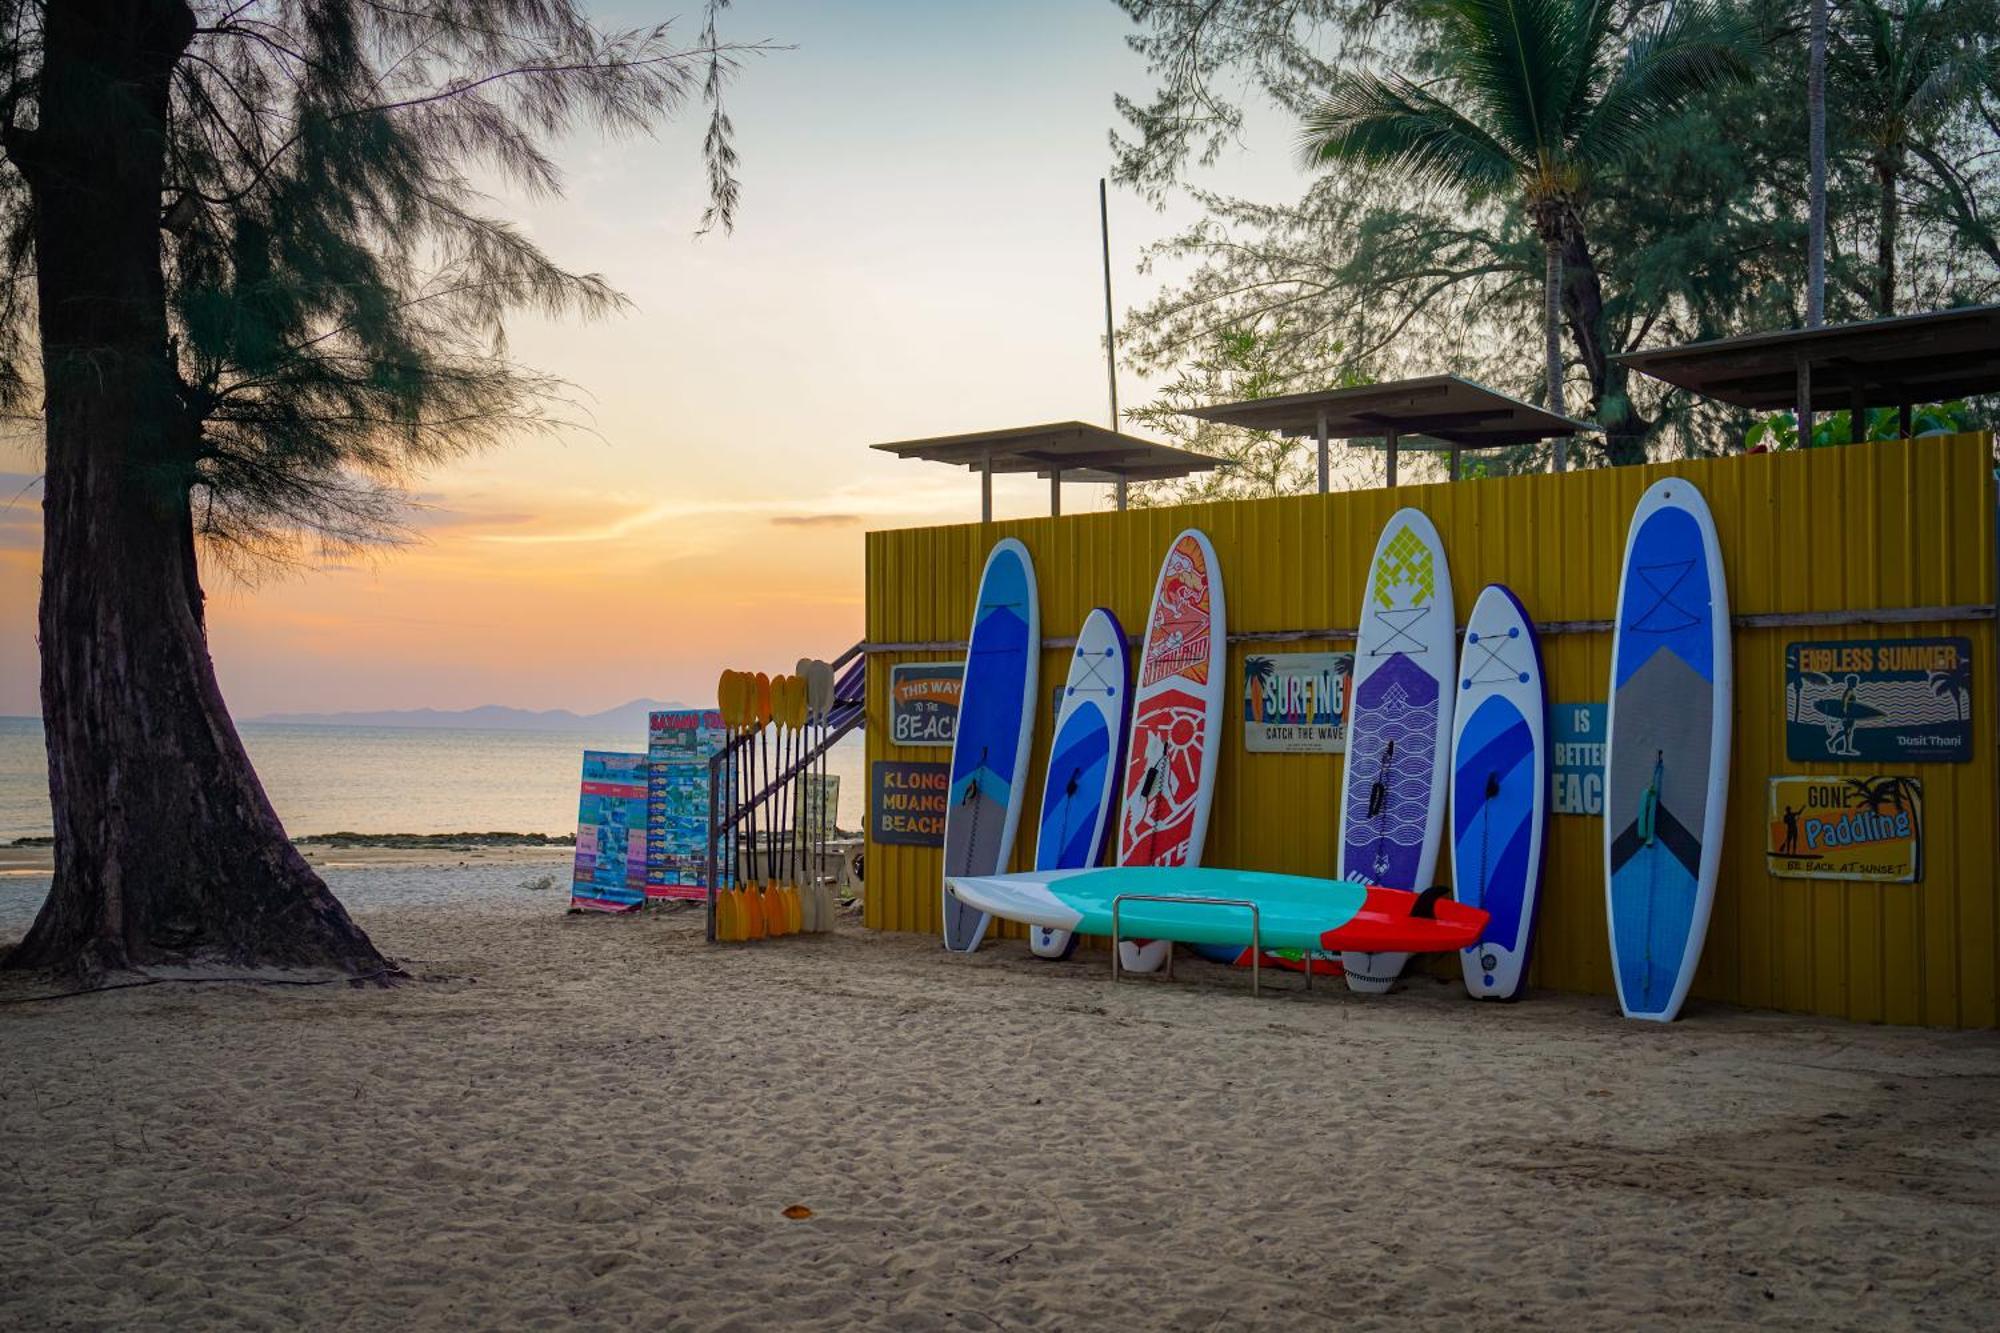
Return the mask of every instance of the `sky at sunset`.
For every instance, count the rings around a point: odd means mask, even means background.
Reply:
[[[693,237],[704,202],[696,111],[649,139],[608,143],[591,134],[562,145],[566,197],[501,205],[562,263],[603,274],[634,302],[629,315],[592,324],[516,322],[510,340],[520,360],[570,380],[595,430],[521,443],[462,462],[423,481],[418,543],[357,562],[246,586],[210,574],[211,641],[226,694],[237,714],[491,704],[595,711],[641,695],[705,702],[723,665],[784,670],[801,654],[831,656],[861,636],[863,533],[868,529],[977,518],[975,476],[868,453],[869,442],[1059,419],[1105,417],[1096,180],[1108,167],[1113,92],[1146,93],[1145,71],[1123,43],[1130,23],[1109,0],[739,3],[725,14],[725,36],[794,46],[752,59],[730,90],[745,188],[736,234]],[[0,714],[37,713],[34,623],[40,540],[36,456],[0,445]],[[1112,192],[1113,273],[1121,309],[1146,298],[1155,280],[1136,272],[1141,247],[1192,219],[1187,203],[1158,212],[1133,195]],[[1216,168],[1209,182],[1270,199],[1297,193],[1288,132],[1278,125]],[[692,37],[693,0],[596,6],[600,21],[617,26],[682,12]],[[999,515],[1046,512],[1045,482],[997,482]],[[1101,488],[1068,488],[1070,509],[1109,503]],[[1120,400],[1142,399],[1146,386],[1126,374]]]

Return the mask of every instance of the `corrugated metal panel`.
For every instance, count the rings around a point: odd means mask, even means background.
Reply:
[[[1201,526],[1217,546],[1233,633],[1357,624],[1363,571],[1384,520],[1403,504],[1424,508],[1444,536],[1461,621],[1481,585],[1509,582],[1539,621],[1609,620],[1629,513],[1644,488],[1663,475],[1686,475],[1704,490],[1720,530],[1733,611],[1738,615],[1994,604],[1996,592],[1992,439],[1973,436],[1431,486],[868,534],[868,638],[873,643],[963,640],[983,554],[1000,535],[1019,536],[1036,558],[1045,636],[1073,635],[1091,605],[1108,604],[1135,633],[1142,627],[1158,559],[1176,531]],[[1996,924],[1994,857],[2000,842],[1994,621],[1737,630],[1735,638],[1737,697],[1735,757],[1723,879],[1695,993],[1700,997],[1882,1022],[2000,1026],[2000,925]],[[1969,634],[1975,649],[1975,762],[1915,766],[1926,796],[1926,875],[1920,886],[1888,886],[1773,879],[1763,869],[1767,777],[1791,772],[1866,775],[1867,765],[1796,765],[1783,756],[1783,652],[1790,640]],[[1335,863],[1340,757],[1244,754],[1238,694],[1245,644],[1230,649],[1230,701],[1207,858],[1213,863],[1326,875]],[[1599,820],[1554,818],[1533,983],[1568,990],[1610,993]],[[866,923],[882,929],[937,930],[940,860],[932,850],[869,846]],[[1605,698],[1610,635],[1573,632],[1544,640],[1552,702]],[[888,664],[937,654],[870,656],[869,717],[885,720]],[[871,724],[868,758],[945,758],[945,752],[897,749]],[[1067,649],[1044,654],[1045,681],[1067,669]],[[1029,817],[1015,860],[1026,865],[1033,833]],[[1028,790],[1040,792],[1043,734]]]

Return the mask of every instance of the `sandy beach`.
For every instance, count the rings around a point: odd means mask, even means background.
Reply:
[[[0,987],[0,1172],[6,1199],[0,1301],[13,1327],[1015,1327],[1586,1326],[1991,1327],[2000,1308],[2000,1036],[1867,1027],[1697,1005],[1673,1028],[1624,1023],[1604,1000],[1537,994],[1515,1007],[1478,1006],[1421,977],[1384,1001],[1283,977],[1252,999],[1247,976],[1186,959],[1176,981],[1110,982],[1102,953],[1051,966],[1004,942],[971,959],[945,957],[929,939],[864,932],[709,948],[689,910],[628,919],[564,916],[561,891],[526,887],[566,868],[547,853],[478,868],[349,866],[328,876],[378,942],[422,980],[393,989],[170,984],[42,1002],[18,979]],[[17,870],[0,938],[13,939],[31,880]]]

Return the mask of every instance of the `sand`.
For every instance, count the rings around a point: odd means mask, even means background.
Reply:
[[[329,875],[379,943],[427,980],[392,990],[166,985],[0,1008],[0,1304],[10,1326],[903,1328],[1713,1326],[1994,1327],[2000,1297],[2000,1037],[1864,1027],[1699,1005],[1671,1029],[1624,1023],[1603,1000],[1537,994],[1511,1008],[1474,1004],[1426,978],[1387,998],[1298,992],[1294,975],[1252,999],[1244,975],[1186,959],[1176,981],[1109,982],[1103,954],[1051,966],[1004,942],[971,959],[944,957],[929,940],[864,932],[723,948],[704,946],[694,912],[575,918],[515,866],[482,898],[400,906],[378,868]]]

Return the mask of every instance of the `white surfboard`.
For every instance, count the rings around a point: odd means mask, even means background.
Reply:
[[[1663,1022],[1675,1019],[1694,979],[1713,905],[1724,832],[1730,759],[1733,676],[1728,601],[1717,532],[1703,496],[1685,479],[1667,477],[1648,488],[1635,508],[1628,533],[1614,631],[1607,725],[1605,835],[1607,912],[1615,984],[1625,1016]]]
[[[1355,652],[1352,700],[1340,801],[1341,841],[1337,877],[1404,890],[1422,890],[1432,885],[1442,838],[1448,784],[1456,651],[1452,587],[1442,541],[1427,515],[1408,507],[1390,516],[1367,570]],[[1343,965],[1350,990],[1378,994],[1390,989],[1408,961],[1408,954],[1344,953]]]
[[[1467,620],[1457,675],[1451,750],[1451,838],[1454,898],[1490,914],[1477,944],[1460,952],[1464,985],[1473,998],[1511,1000],[1518,996],[1524,980],[1540,892],[1549,798],[1549,757],[1546,742],[1547,702],[1538,636],[1524,606],[1506,586],[1493,583],[1481,591]]]
[[[1037,834],[1035,870],[1059,870],[1097,866],[1111,827],[1121,781],[1130,688],[1129,651],[1124,629],[1110,609],[1099,607],[1090,612],[1079,631],[1054,726]],[[1073,953],[1077,938],[1071,931],[1033,923],[1028,931],[1033,954],[1058,960]]]
[[[1226,654],[1226,619],[1223,586],[1214,549],[1203,532],[1188,528],[1170,546],[1157,578],[1142,651],[1123,777],[1117,865],[1198,866],[1213,798],[1223,719]],[[1136,973],[1162,967],[1172,946],[1170,941],[1121,941],[1121,966]]]

